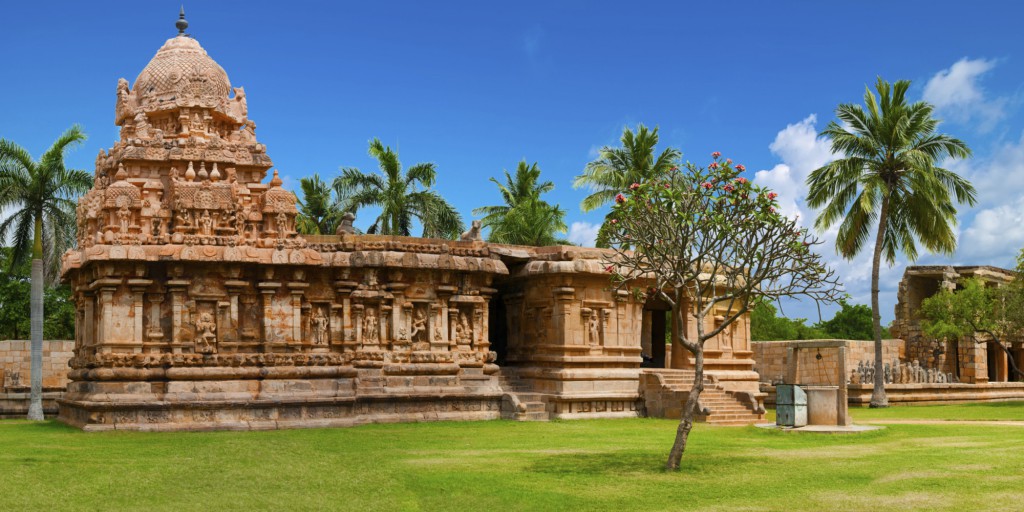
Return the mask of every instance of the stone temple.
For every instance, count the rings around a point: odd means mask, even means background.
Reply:
[[[646,375],[642,365],[666,366],[664,308],[610,287],[604,251],[571,247],[538,248],[490,245],[480,240],[459,241],[347,234],[304,238],[295,231],[296,197],[282,186],[265,146],[258,141],[243,88],[232,86],[224,69],[189,35],[182,18],[179,35],[167,40],[133,83],[118,80],[114,119],[121,138],[96,159],[95,185],[78,203],[78,247],[63,256],[63,278],[71,284],[77,306],[76,337],[67,391],[59,403],[61,421],[89,430],[159,430],[258,429],[345,425],[391,421],[624,417],[674,409],[661,396],[689,387],[691,361],[677,343],[671,370]],[[708,396],[720,398],[707,420],[747,424],[764,416],[745,323],[709,343]]]

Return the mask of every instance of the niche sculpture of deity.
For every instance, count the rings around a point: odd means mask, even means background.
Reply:
[[[312,340],[314,344],[321,345],[328,343],[329,318],[323,313],[319,307],[313,307],[312,314],[310,320],[310,328],[312,336]]]
[[[379,342],[379,336],[378,321],[376,313],[374,309],[368,309],[363,320],[363,333],[362,333],[364,340],[372,342]]]
[[[216,341],[216,324],[212,316],[209,312],[202,312],[198,320],[195,325],[197,334],[196,341],[196,352],[208,354],[213,352]]]

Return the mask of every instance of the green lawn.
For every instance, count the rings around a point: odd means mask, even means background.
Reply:
[[[817,435],[697,425],[680,473],[665,473],[661,468],[674,434],[675,421],[634,419],[538,423],[490,422],[372,425],[353,428],[256,432],[177,433],[83,433],[53,422],[0,421],[0,508],[7,510],[374,510],[752,510],[1020,510],[1019,490],[1024,484],[1024,427],[945,425],[890,425],[886,430],[854,435]],[[905,407],[874,413],[897,417],[1022,418],[1024,403],[971,406]],[[853,412],[860,419],[866,410]]]

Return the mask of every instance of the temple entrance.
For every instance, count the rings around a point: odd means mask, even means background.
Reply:
[[[488,331],[487,335],[491,344],[489,348],[497,354],[495,363],[501,366],[505,366],[507,361],[508,349],[508,322],[506,312],[506,306],[502,296],[499,292],[490,302],[488,321]]]
[[[986,343],[986,348],[988,375],[989,382],[1007,382],[1007,363],[1005,351],[991,343]]]
[[[667,319],[670,309],[660,301],[650,300],[645,306],[643,313],[643,323],[641,331],[641,344],[643,361],[641,366],[645,368],[666,368],[666,343],[668,339],[668,327]]]

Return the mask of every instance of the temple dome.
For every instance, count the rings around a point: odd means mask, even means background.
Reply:
[[[153,58],[137,77],[132,90],[138,104],[149,110],[160,110],[164,108],[201,106],[210,108],[224,105],[231,92],[230,82],[224,69],[211,58],[195,39],[183,34],[168,40],[157,52]]]

